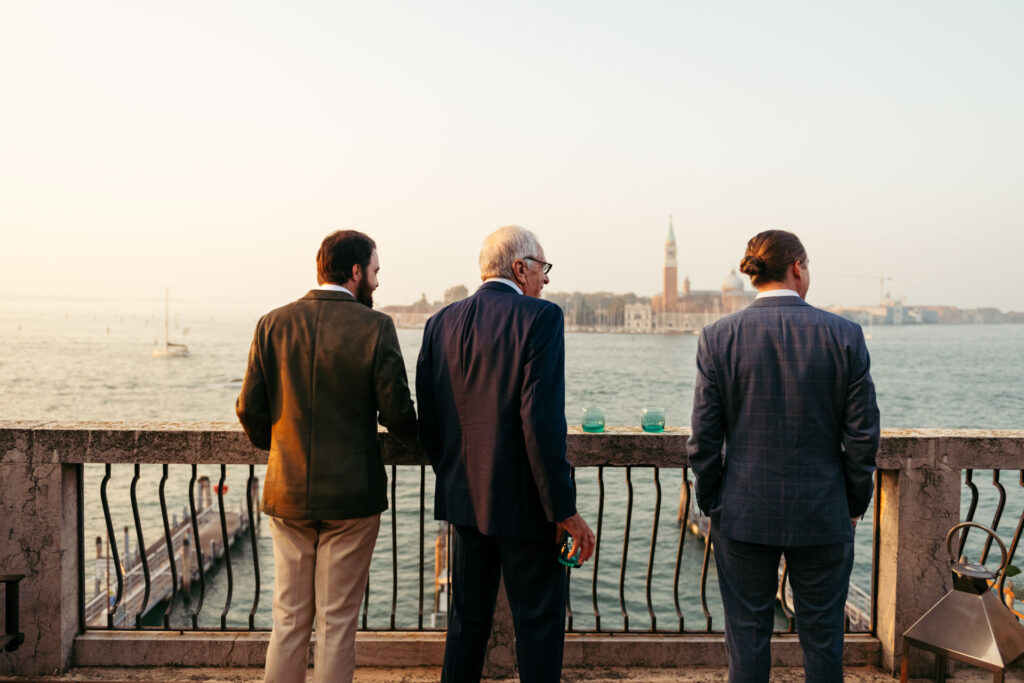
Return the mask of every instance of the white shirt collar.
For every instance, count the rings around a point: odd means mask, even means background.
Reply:
[[[799,295],[796,291],[788,289],[774,289],[770,290],[759,291],[755,299],[786,296],[795,296],[799,297]]]
[[[499,282],[503,284],[507,285],[513,288],[518,294],[522,295],[523,291],[518,284],[510,280],[504,278],[498,277],[493,277],[485,280],[484,283],[493,282]]]
[[[343,286],[330,283],[326,283],[318,286],[317,289],[321,290],[336,291],[342,292],[346,293],[355,298],[354,294],[349,290]]]

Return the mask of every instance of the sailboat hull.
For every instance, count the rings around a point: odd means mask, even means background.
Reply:
[[[191,355],[187,346],[183,344],[168,344],[163,347],[157,347],[153,349],[152,353],[153,359],[176,358],[185,358]]]

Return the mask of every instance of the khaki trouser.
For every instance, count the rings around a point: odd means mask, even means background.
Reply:
[[[365,518],[330,521],[295,520],[268,517],[274,545],[275,583],[273,606],[273,629],[267,654],[264,682],[269,683],[305,683],[309,645],[315,611],[316,641],[314,657],[314,682],[319,683],[352,681],[355,665],[355,639],[359,609],[366,587],[370,562],[380,525],[380,514]]]

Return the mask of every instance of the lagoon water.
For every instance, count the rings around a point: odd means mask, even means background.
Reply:
[[[194,356],[187,359],[153,360],[150,349],[163,335],[163,312],[160,303],[129,301],[0,300],[0,418],[7,420],[170,421],[235,421],[233,407],[258,312],[240,304],[183,303],[172,317],[171,340],[188,343]],[[869,345],[884,427],[1024,429],[1024,326],[932,326],[875,326]],[[688,425],[693,384],[696,337],[569,333],[566,338],[567,420],[577,424],[583,406],[603,406],[608,425],[638,425],[643,406],[664,407],[668,426]],[[602,629],[623,628],[618,587],[621,573],[630,629],[650,629],[646,587],[656,492],[653,471],[640,469],[633,472],[634,506],[625,571],[622,566],[627,491],[622,470],[606,467],[604,519],[597,587]],[[419,608],[419,468],[399,468],[395,512],[399,522],[396,625],[415,627]],[[661,507],[652,577],[651,601],[659,629],[679,628],[673,598],[673,574],[680,529],[675,520],[681,483],[680,471],[660,471]],[[391,510],[385,513],[372,568],[368,626],[387,628],[392,610]],[[704,629],[699,593],[703,542],[686,532],[679,591],[686,629]],[[255,594],[249,544],[245,539],[231,553],[235,581],[228,625],[245,626]],[[102,465],[86,465],[86,518],[87,596],[93,593],[94,538],[106,536],[99,496]],[[139,490],[146,544],[163,538],[156,493],[161,467],[144,465]],[[593,562],[572,574],[571,602],[576,629],[594,627]],[[131,545],[136,542],[129,501],[130,467],[115,467],[110,492],[115,529],[131,526]],[[265,530],[258,539],[261,575],[257,627],[269,627],[273,569],[271,538]],[[223,566],[210,575],[200,625],[218,627],[227,592]],[[427,522],[424,535],[426,574],[425,612],[429,615],[432,602],[433,546],[438,527],[431,519],[432,475],[426,477]],[[596,528],[598,483],[594,471],[578,471],[580,513]],[[857,557],[853,582],[870,589],[870,519],[858,528]],[[188,466],[171,466],[170,507],[180,514],[187,501]],[[398,331],[412,383],[420,331]],[[237,509],[248,468],[228,467],[229,504]],[[721,610],[712,569],[707,590],[713,628],[721,629]],[[1007,510],[1002,531],[1007,538],[1020,513],[1020,504]],[[175,605],[171,621],[185,627],[191,605]],[[219,467],[199,467],[217,483]]]

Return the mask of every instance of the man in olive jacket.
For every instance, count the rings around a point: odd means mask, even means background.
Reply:
[[[266,660],[265,681],[277,683],[305,682],[310,633],[315,611],[317,640],[314,664],[314,681],[349,681],[353,680],[356,622],[383,509],[387,509],[386,476],[378,445],[378,421],[406,443],[416,444],[417,425],[394,323],[387,315],[372,310],[372,293],[377,286],[378,258],[374,240],[357,231],[338,231],[325,238],[317,255],[319,286],[299,300],[268,313],[257,324],[244,383],[235,407],[239,420],[254,446],[270,451],[261,508],[268,515],[274,543],[275,587],[272,634]]]

